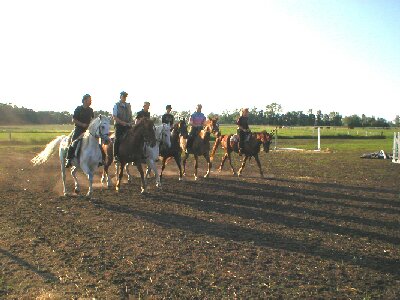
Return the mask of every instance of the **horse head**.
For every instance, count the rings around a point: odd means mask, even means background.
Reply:
[[[89,125],[88,130],[90,134],[96,138],[100,138],[103,145],[104,144],[108,144],[110,141],[109,136],[110,124],[110,120],[109,118],[105,116],[99,115],[97,118],[93,119]]]
[[[210,131],[212,133],[218,138],[221,134],[219,127],[218,118],[219,120],[218,116],[216,116],[211,118],[210,118],[206,121],[205,128],[206,131]]]
[[[168,124],[163,124],[161,125],[156,127],[156,131],[155,133],[157,141],[165,145],[169,148],[171,147],[171,134],[170,125]]]
[[[145,142],[149,144],[152,148],[153,147],[156,145],[156,139],[154,127],[154,123],[153,121],[146,118],[142,118],[142,119],[138,121],[138,122],[135,126],[137,129],[141,128],[141,132],[143,136]]]
[[[270,149],[270,145],[272,140],[273,134],[274,133],[269,133],[265,131],[260,132],[262,133],[257,134],[257,139],[261,142],[263,146],[264,152],[268,153]]]

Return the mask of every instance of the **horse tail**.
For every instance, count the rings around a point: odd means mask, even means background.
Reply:
[[[62,135],[57,137],[49,143],[47,145],[44,150],[34,157],[31,161],[32,162],[34,166],[39,165],[45,163],[48,159],[48,158],[54,154],[55,150],[61,142],[66,136],[64,135]]]
[[[219,145],[220,144],[223,137],[222,134],[220,137],[216,138],[215,143],[214,143],[212,151],[210,156],[210,160],[213,161],[214,156],[217,149]]]

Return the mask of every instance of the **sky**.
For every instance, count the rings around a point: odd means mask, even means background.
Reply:
[[[243,107],[262,109],[272,103],[281,104],[283,112],[319,110],[323,113],[338,112],[343,116],[354,114],[381,117],[390,121],[400,114],[400,0],[300,0],[295,1],[179,0],[114,1],[90,0],[48,1],[15,0],[0,2],[0,103],[8,103],[36,110],[73,111],[81,102],[82,96],[87,93],[92,94],[92,108],[111,112],[121,90],[127,91],[133,111],[140,111],[145,100],[151,102],[150,112],[161,115],[166,105],[171,104],[176,111],[194,111],[196,104],[201,103],[205,114],[229,111]]]

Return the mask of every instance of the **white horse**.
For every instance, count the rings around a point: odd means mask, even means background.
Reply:
[[[89,182],[89,188],[86,196],[90,197],[92,193],[92,186],[94,173],[102,159],[102,154],[99,145],[99,137],[102,143],[108,143],[109,139],[110,119],[107,117],[99,115],[98,117],[92,120],[83,136],[80,147],[80,151],[78,157],[74,157],[72,161],[71,174],[74,179],[75,185],[74,193],[80,193],[80,187],[76,175],[76,171],[78,167],[87,175]],[[46,146],[44,150],[34,157],[31,161],[35,166],[45,163],[51,155],[53,155],[58,144],[59,146],[59,154],[63,187],[63,192],[64,196],[68,195],[66,185],[65,164],[70,136],[63,135],[57,137]]]
[[[171,147],[171,141],[170,137],[171,137],[170,124],[163,124],[161,125],[155,126],[156,145],[153,147],[151,147],[147,144],[145,144],[144,149],[144,154],[146,159],[147,169],[146,174],[146,178],[150,177],[149,176],[151,171],[153,171],[155,175],[156,181],[156,186],[161,188],[161,183],[159,173],[157,169],[156,162],[159,157],[159,152],[160,144],[164,145],[169,148]],[[125,169],[128,176],[128,182],[131,182],[132,177],[129,171],[128,164],[127,164]],[[119,170],[119,166],[117,166],[117,175]]]

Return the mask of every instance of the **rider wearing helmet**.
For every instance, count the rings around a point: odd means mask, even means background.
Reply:
[[[191,130],[188,139],[187,144],[187,148],[191,148],[195,137],[196,137],[203,128],[206,119],[205,115],[201,112],[202,108],[202,104],[198,104],[196,108],[196,112],[193,113],[190,118],[189,122],[191,126]]]
[[[127,132],[131,125],[132,121],[132,114],[131,107],[130,103],[127,103],[126,100],[128,93],[123,90],[120,94],[120,100],[114,106],[113,110],[113,114],[115,130],[114,153],[114,158],[117,162],[120,159],[118,158],[119,152],[119,147],[121,139],[126,132]]]
[[[143,109],[141,111],[137,112],[136,119],[136,124],[140,119],[145,118],[150,119],[150,111],[149,113],[150,102],[146,102],[148,101],[144,102]]]
[[[239,136],[239,156],[240,154],[241,156],[244,151],[244,146],[247,135],[250,131],[248,123],[248,116],[249,112],[248,108],[242,108],[240,112],[240,116],[237,121],[236,124],[238,125],[237,129],[237,133]]]
[[[90,106],[92,102],[90,94],[85,94],[82,99],[82,105],[78,106],[75,110],[73,116],[72,121],[75,125],[75,126],[71,140],[71,143],[68,149],[67,154],[67,158],[65,166],[67,168],[71,167],[73,158],[77,143],[77,139],[86,131],[89,125],[91,120],[94,118],[94,114],[93,110]]]
[[[172,129],[174,121],[174,116],[170,113],[172,109],[172,107],[171,105],[167,105],[166,108],[166,112],[162,117],[162,123],[165,124],[169,124],[171,129]]]

